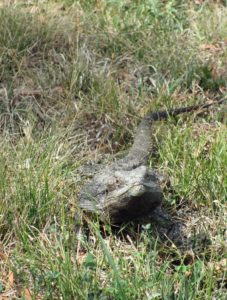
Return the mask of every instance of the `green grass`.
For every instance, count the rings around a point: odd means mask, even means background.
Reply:
[[[158,123],[152,130],[155,152],[148,163],[168,176],[171,186],[165,188],[164,208],[174,217],[181,219],[186,225],[186,234],[191,246],[186,250],[160,240],[156,234],[154,224],[124,224],[118,228],[113,228],[107,223],[101,226],[96,216],[84,216],[84,227],[80,228],[81,219],[77,198],[80,188],[87,178],[81,176],[80,167],[90,161],[109,162],[116,156],[122,156],[129,149],[136,126],[146,111],[201,103],[227,93],[226,3],[219,1],[209,1],[197,4],[192,1],[185,4],[181,1],[88,1],[16,1],[0,7],[0,297],[20,299],[147,299],[172,299],[177,300],[226,299],[226,228],[225,211],[227,188],[226,104],[199,115],[192,114]]]

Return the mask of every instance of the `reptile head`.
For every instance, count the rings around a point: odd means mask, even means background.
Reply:
[[[88,211],[93,211],[103,215],[104,217],[109,216],[112,222],[119,222],[136,219],[150,214],[155,208],[161,204],[162,198],[162,192],[156,175],[145,166],[140,166],[131,170],[117,170],[105,169],[97,175],[83,187],[79,196],[80,204],[81,208]]]

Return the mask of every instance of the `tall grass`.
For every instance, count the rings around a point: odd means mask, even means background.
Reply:
[[[165,189],[165,199],[163,205],[174,217],[180,219],[186,226],[185,234],[190,246],[183,250],[156,235],[154,223],[143,224],[129,223],[116,228],[107,223],[100,224],[97,216],[83,216],[78,208],[77,195],[86,178],[82,175],[80,167],[89,161],[106,162],[113,159],[113,153],[121,156],[129,149],[136,126],[146,110],[174,107],[204,102],[226,92],[226,37],[225,24],[226,7],[220,2],[186,3],[179,1],[60,1],[16,1],[7,6],[1,5],[0,14],[0,298],[9,295],[17,299],[188,299],[225,299],[226,292],[225,225],[225,208],[227,181],[226,105],[216,107],[208,113],[170,119],[152,128],[155,152],[149,161],[150,165],[166,174],[170,180],[170,186]]]

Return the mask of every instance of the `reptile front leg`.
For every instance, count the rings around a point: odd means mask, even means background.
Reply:
[[[161,205],[151,212],[151,213],[149,217],[154,224],[156,224],[156,228],[160,236],[166,238],[166,237],[178,246],[183,246],[184,243],[183,232],[182,233],[183,224],[172,219],[171,216],[162,210]]]

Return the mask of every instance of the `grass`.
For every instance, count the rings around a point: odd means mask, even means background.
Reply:
[[[176,218],[183,220],[191,247],[186,250],[180,249],[175,245],[160,240],[155,233],[153,224],[124,224],[116,229],[107,224],[100,225],[96,217],[83,216],[86,224],[80,234],[76,234],[81,219],[76,197],[86,178],[81,176],[80,167],[90,161],[107,162],[126,153],[132,141],[132,136],[141,116],[148,110],[177,107],[199,103],[225,95],[227,74],[226,19],[227,10],[225,1],[192,1],[185,3],[178,1],[52,1],[13,1],[1,5],[0,10],[0,241],[0,299],[178,299],[226,299],[226,214],[225,207],[227,187],[226,105],[216,107],[201,115],[193,114],[157,123],[152,132],[156,151],[149,161],[151,166],[160,170],[169,177],[172,186],[165,189],[164,207]]]

